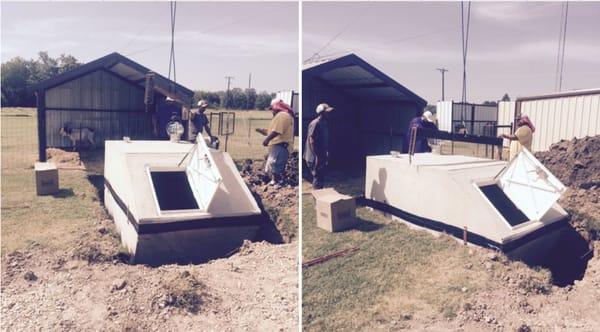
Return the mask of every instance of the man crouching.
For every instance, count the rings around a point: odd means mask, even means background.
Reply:
[[[261,132],[267,136],[263,142],[263,146],[268,147],[268,155],[265,167],[265,171],[272,176],[269,185],[281,185],[282,179],[290,152],[293,148],[294,122],[294,114],[292,109],[280,99],[272,99],[271,105],[269,108],[273,114],[273,118],[268,129]]]

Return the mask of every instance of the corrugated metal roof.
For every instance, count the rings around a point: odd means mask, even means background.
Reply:
[[[114,52],[98,59],[87,63],[67,72],[57,75],[38,84],[33,88],[37,90],[46,90],[98,70],[105,70],[117,75],[128,81],[141,87],[145,87],[145,76],[151,70],[118,53]],[[155,90],[163,95],[171,98],[185,104],[191,104],[194,93],[193,91],[155,72]]]
[[[304,63],[303,68],[303,77],[308,76],[315,77],[322,81],[333,88],[344,90],[344,92],[358,97],[362,99],[378,101],[412,101],[423,107],[428,103],[425,100],[363,60],[354,54],[348,54],[334,57],[315,59]]]

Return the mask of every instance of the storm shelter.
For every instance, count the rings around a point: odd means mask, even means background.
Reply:
[[[135,263],[151,264],[201,262],[224,256],[241,245],[244,239],[253,239],[265,220],[257,203],[239,173],[231,157],[226,153],[208,148],[202,139],[195,145],[187,142],[153,141],[107,141],[105,151],[105,204],[121,235],[122,244],[132,256]]]
[[[501,250],[514,257],[528,259],[542,256],[551,249],[560,236],[562,227],[567,225],[568,213],[556,202],[567,188],[553,175],[527,150],[523,150],[511,163],[502,161],[456,155],[440,155],[429,153],[415,154],[410,162],[408,155],[393,156],[389,155],[372,156],[367,158],[365,197],[368,205],[390,212],[410,224],[431,230],[447,233],[467,242]]]

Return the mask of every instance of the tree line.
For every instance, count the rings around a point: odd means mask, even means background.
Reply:
[[[35,93],[32,89],[33,86],[47,79],[80,66],[81,64],[74,56],[62,54],[56,58],[50,57],[47,52],[38,52],[38,59],[33,59],[27,60],[21,57],[15,57],[1,64],[1,102],[2,106],[12,106],[33,107],[36,103]]]
[[[27,60],[21,57],[15,57],[1,64],[1,106],[13,107],[17,106],[24,107],[34,107],[36,103],[36,98],[32,87],[41,82],[54,76],[76,68],[82,64],[74,56],[62,54],[58,58],[53,58],[46,52],[39,52],[37,59]],[[276,94],[263,91],[258,93],[255,89],[232,88],[229,92],[225,91],[212,92],[200,90],[196,91],[193,100],[194,107],[200,99],[206,100],[212,108],[220,108],[246,110],[253,109],[266,109]]]
[[[257,93],[255,89],[251,88],[250,89],[232,88],[229,92],[225,91],[220,91],[214,92],[197,90],[195,93],[193,100],[194,106],[201,99],[205,100],[213,108],[219,108],[243,110],[249,110],[254,109],[263,110],[270,106],[270,102],[275,96],[275,94],[264,91]]]

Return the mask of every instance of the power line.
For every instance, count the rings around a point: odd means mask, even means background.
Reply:
[[[176,18],[176,3],[177,2],[173,1],[170,3],[171,15],[171,49],[170,53],[169,66],[168,77],[170,80],[171,76],[171,68],[173,68],[173,82],[176,83],[176,78],[175,55],[175,50],[174,37]]]
[[[361,11],[351,20],[336,34],[331,38],[308,59],[305,61],[309,61],[319,56],[321,52],[327,48],[330,45],[353,25],[357,23],[368,11],[371,8],[372,2],[369,2],[367,9]]]
[[[465,109],[467,100],[467,74],[466,69],[468,49],[469,32],[470,24],[470,13],[471,3],[469,0],[467,9],[466,30],[465,27],[465,17],[464,2],[461,2],[461,35],[462,45],[463,67],[462,97],[461,118],[462,125],[464,126]]]
[[[562,86],[565,57],[566,36],[568,20],[568,8],[569,4],[567,1],[565,4],[565,11],[564,28],[562,36],[563,39],[562,44],[561,66],[560,72],[559,87],[558,91],[562,91]]]
[[[415,35],[406,36],[402,38],[397,38],[388,40],[377,44],[377,46],[382,47],[391,44],[404,42],[410,40],[416,39],[433,35],[440,34],[438,33],[453,31],[461,28],[453,25],[439,29],[428,32]],[[366,47],[355,48],[347,50],[335,52],[320,56],[319,58],[326,58],[341,54],[347,53],[354,52],[370,48],[376,48],[373,46],[364,46]],[[306,62],[314,59],[314,55],[309,58],[303,61]]]

